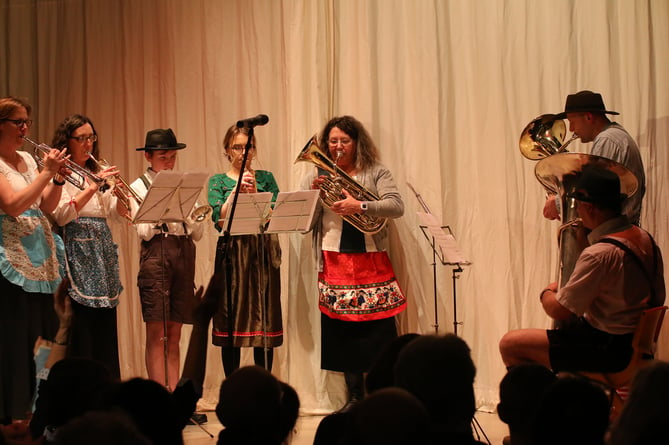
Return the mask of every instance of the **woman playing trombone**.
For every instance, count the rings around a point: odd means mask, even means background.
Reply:
[[[119,173],[116,167],[101,168],[96,161],[99,155],[98,137],[92,122],[88,117],[76,114],[67,117],[57,126],[51,146],[67,147],[73,162],[94,175],[84,174],[86,184],[82,190],[68,182],[64,187],[61,198],[53,217],[62,230],[67,256],[67,273],[70,283],[68,294],[72,300],[73,316],[68,354],[72,356],[93,358],[105,364],[115,377],[120,377],[118,353],[116,308],[119,302],[119,295],[123,289],[119,276],[118,249],[113,240],[107,220],[110,216],[119,223],[129,210],[122,205],[117,205],[118,201],[111,187],[101,192],[101,184],[97,179],[104,180]]]
[[[53,294],[61,281],[61,271],[58,260],[63,260],[62,240],[53,234],[44,213],[50,213],[58,203],[64,181],[57,175],[67,161],[66,150],[49,149],[44,155],[42,171],[38,170],[36,161],[27,153],[19,150],[32,124],[30,117],[31,107],[26,101],[12,97],[0,98],[0,354],[0,421],[6,423],[14,419],[26,418],[29,411],[35,380],[32,348],[38,336],[49,338],[56,332],[57,320],[53,307]]]

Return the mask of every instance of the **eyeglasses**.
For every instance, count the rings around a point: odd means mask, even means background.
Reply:
[[[11,122],[17,126],[19,128],[23,128],[21,127],[25,126],[29,128],[33,125],[33,120],[29,119],[26,120],[22,119],[11,119],[5,118],[0,120],[5,121]]]
[[[234,151],[242,151],[245,149],[246,145],[242,144],[231,145],[230,149]],[[256,147],[255,145],[251,145],[250,148],[251,149],[255,149]]]
[[[328,140],[328,144],[333,147],[339,146],[341,143],[341,146],[347,146],[353,142],[352,139],[338,139],[340,140],[334,139],[330,139],[332,140]]]
[[[97,135],[93,134],[91,135],[84,135],[73,137],[75,136],[73,136],[68,139],[72,139],[75,140],[79,143],[84,143],[87,141],[93,143],[97,141]]]

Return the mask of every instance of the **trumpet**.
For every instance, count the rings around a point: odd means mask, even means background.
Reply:
[[[129,212],[127,218],[131,219],[129,215],[132,210],[130,199],[134,200],[138,205],[142,204],[143,200],[134,189],[132,189],[126,181],[122,178],[120,174],[117,174],[101,180],[107,184],[107,187],[111,187],[114,194],[117,198],[120,204]],[[97,160],[91,153],[88,158],[92,159],[99,168],[104,169],[111,167],[111,165],[104,159]]]
[[[103,191],[110,187],[108,186],[105,180],[76,163],[68,159],[65,162],[65,167],[71,171],[70,175],[65,175],[64,179],[81,190],[84,190],[87,186],[87,178],[97,184],[102,192]],[[48,154],[52,148],[46,144],[39,144],[25,136],[22,138],[35,147],[35,151],[33,155],[38,165],[43,168],[44,166],[44,155]]]

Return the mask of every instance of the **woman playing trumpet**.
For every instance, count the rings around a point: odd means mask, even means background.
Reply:
[[[61,269],[58,262],[63,260],[62,240],[53,234],[44,213],[50,213],[58,202],[64,181],[57,176],[67,160],[66,150],[51,149],[44,155],[42,171],[38,171],[36,162],[30,154],[19,150],[32,124],[30,117],[31,107],[26,101],[12,97],[0,98],[0,355],[0,422],[7,423],[12,420],[26,418],[29,411],[35,379],[32,347],[38,337],[51,338],[56,331],[57,319],[53,307],[53,294],[61,281]]]
[[[67,256],[67,272],[70,282],[68,293],[72,301],[73,317],[70,344],[68,353],[73,356],[93,358],[105,364],[115,376],[120,377],[117,335],[116,311],[122,287],[119,277],[118,249],[112,238],[107,218],[119,221],[127,214],[127,209],[121,205],[117,205],[118,201],[111,188],[101,192],[99,183],[87,177],[87,186],[82,190],[69,183],[65,184],[59,204],[52,215],[62,230]],[[51,146],[68,147],[72,161],[103,179],[119,174],[116,167],[100,168],[95,160],[99,154],[97,133],[90,119],[81,115],[75,114],[67,117],[58,125]]]
[[[226,377],[240,366],[240,347],[254,347],[254,363],[271,371],[273,356],[273,348],[281,345],[283,340],[280,294],[280,269],[281,253],[277,234],[233,236],[229,244],[228,260],[232,271],[229,286],[226,285],[224,265],[223,236],[218,240],[215,264],[215,277],[222,278],[219,282],[221,295],[218,312],[214,315],[213,344],[222,347],[222,358]],[[213,175],[209,181],[208,197],[216,229],[222,232],[225,217],[234,196],[237,180],[241,182],[240,193],[272,192],[274,201],[280,190],[271,172],[262,170],[252,171],[251,165],[256,153],[256,141],[254,136],[248,157],[245,172],[241,172],[243,151],[248,139],[248,129],[233,126],[228,129],[223,142],[226,157],[230,163],[230,168],[226,173]]]

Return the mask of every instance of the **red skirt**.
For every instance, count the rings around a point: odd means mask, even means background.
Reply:
[[[331,318],[347,321],[364,321],[377,320],[391,317],[403,311],[406,307],[406,298],[400,288],[386,252],[346,253],[323,251],[323,271],[319,273],[319,307],[322,313]]]

